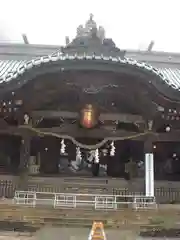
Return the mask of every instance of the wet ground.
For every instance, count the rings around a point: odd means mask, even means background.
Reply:
[[[89,232],[90,234],[90,229],[80,228],[62,228],[48,227],[44,227],[32,236],[28,235],[24,236],[13,233],[2,233],[2,236],[0,236],[0,240],[88,240]],[[130,231],[114,230],[105,230],[107,240],[144,240],[149,239],[160,240],[167,239],[165,240],[171,239],[169,240],[178,239],[180,238],[151,238],[153,237],[147,238],[143,238],[135,236],[135,234]]]
[[[58,228],[46,227],[44,228],[43,228],[36,233],[36,240],[60,240],[88,240],[89,232],[90,234],[90,229],[80,228]],[[130,231],[114,230],[105,230],[107,240],[132,240],[134,239],[138,240],[149,239],[155,239],[160,240],[165,238],[143,238],[135,236],[135,233],[134,233]],[[174,238],[170,238],[171,240]]]
[[[5,236],[0,236],[0,240],[88,240],[88,238],[90,230],[86,229],[74,228],[56,228],[46,227],[37,232],[34,236],[20,236],[17,234],[12,234],[14,233],[8,235],[8,234],[3,235]],[[120,231],[107,231],[106,234],[107,240],[109,239],[118,240],[126,240],[137,239],[134,235],[134,238],[130,232],[126,232],[120,233]]]

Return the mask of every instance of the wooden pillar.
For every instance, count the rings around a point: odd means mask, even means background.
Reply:
[[[28,167],[30,156],[30,155],[31,137],[27,134],[23,136],[21,141],[20,158],[20,163],[19,167],[20,177],[19,189],[22,190],[26,191],[28,187],[28,171],[29,173]]]
[[[148,138],[145,142],[144,146],[145,160],[145,196],[150,197],[154,197],[154,161],[153,146],[152,139]]]

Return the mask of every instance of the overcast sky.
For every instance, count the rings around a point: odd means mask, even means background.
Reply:
[[[85,23],[88,18],[90,13],[94,13],[94,19],[98,25],[102,25],[106,31],[106,36],[112,38],[118,46],[123,49],[141,49],[146,48],[151,39],[155,41],[154,50],[180,52],[180,0],[0,0],[0,42],[7,42],[12,41],[17,42],[21,42],[21,33],[26,33],[30,43],[37,44],[49,44],[62,45],[65,41],[65,36],[69,36],[71,40],[75,36],[77,26]]]

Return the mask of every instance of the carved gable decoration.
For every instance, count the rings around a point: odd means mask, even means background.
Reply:
[[[106,56],[117,57],[119,57],[124,58],[125,54],[125,51],[122,51],[118,48],[116,46],[112,39],[106,38],[105,35],[105,31],[103,27],[101,26],[97,27],[96,23],[93,19],[93,15],[91,14],[89,19],[86,23],[84,27],[81,24],[77,29],[77,33],[76,37],[72,41],[72,42],[67,45],[63,50],[64,53],[75,53],[79,54],[83,53],[90,54],[96,54],[100,55],[102,54]]]

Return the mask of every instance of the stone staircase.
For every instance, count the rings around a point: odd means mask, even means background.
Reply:
[[[132,183],[129,182],[122,179],[98,178],[84,177],[42,177],[28,176],[28,189],[30,190],[42,192],[55,192],[59,193],[68,192],[77,193],[77,191],[83,193],[87,193],[97,194],[101,193],[108,194],[129,194],[133,193],[140,194],[138,193],[144,194],[144,179],[134,179]],[[159,203],[180,203],[180,197],[179,182],[155,181],[155,191],[156,201]],[[19,176],[1,175],[0,178],[0,197],[5,197],[12,198],[16,189],[18,188]]]
[[[41,192],[71,193],[100,194],[107,194],[111,195],[114,194],[113,189],[118,189],[117,194],[119,190],[121,192],[126,192],[128,188],[128,190],[132,190],[132,192],[143,192],[144,187],[142,181],[133,181],[132,185],[126,181],[122,179],[97,178],[84,177],[38,177],[28,176],[28,190],[32,191]],[[0,197],[5,197],[12,198],[16,189],[18,189],[18,185],[19,177],[2,175],[0,182]]]
[[[140,225],[147,225],[149,220],[147,219],[157,215],[157,211],[144,211],[138,212],[127,209],[120,211],[108,211],[104,210],[100,211],[89,209],[66,209],[40,208],[36,208],[16,205],[12,205],[0,204],[0,221],[20,222],[25,224],[27,226],[33,226],[39,228],[45,225],[62,226],[91,227],[94,220],[95,221],[102,221],[106,228],[121,228],[121,227],[125,228],[131,226],[136,227]]]
[[[80,177],[82,178],[40,178],[33,178],[29,180],[28,187],[29,190],[40,192],[46,192],[67,193],[72,193],[91,194],[109,194],[111,195],[113,193],[112,188],[113,187],[109,186],[107,180],[103,179],[99,179],[87,178]]]
[[[6,205],[6,209],[5,207],[1,209],[0,220],[1,221],[19,222],[23,222],[27,225],[32,225],[38,227],[45,225],[49,225],[62,226],[66,225],[71,226],[78,226],[89,227],[91,226],[93,221],[98,220],[105,221],[103,222],[107,225],[108,224],[107,219],[111,218],[112,213],[104,212],[97,212],[93,211],[76,209],[75,210],[69,209],[71,210],[49,209],[41,209],[25,207],[14,206],[8,207]]]
[[[33,228],[38,229],[45,225],[52,226],[90,227],[92,226],[93,221],[103,221],[105,228],[135,229],[140,229],[147,228],[147,226],[157,227],[156,225],[163,221],[171,219],[176,222],[180,222],[180,216],[179,211],[175,208],[162,208],[154,210],[148,210],[134,211],[130,209],[124,209],[116,211],[106,210],[84,209],[80,208],[70,209],[55,209],[51,207],[32,207],[16,205],[10,204],[5,202],[0,204],[0,230],[4,222],[8,224],[8,221],[12,226],[17,224],[18,222],[21,226],[21,228]]]

